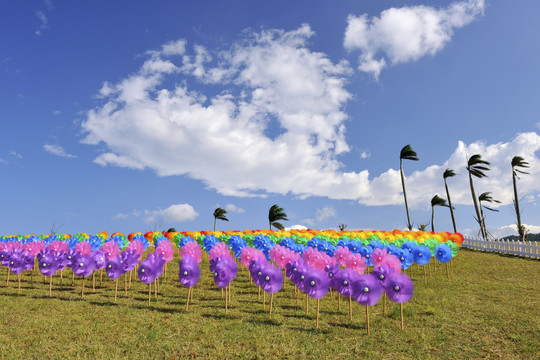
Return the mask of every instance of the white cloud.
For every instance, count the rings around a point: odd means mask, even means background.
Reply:
[[[318,222],[321,222],[325,220],[336,216],[336,210],[331,206],[325,206],[322,208],[320,208],[316,210],[316,218]]]
[[[45,144],[43,147],[44,150],[49,153],[58,156],[68,158],[73,158],[78,157],[75,155],[71,155],[73,154],[66,153],[62,146],[58,145]]]
[[[36,35],[40,36],[44,33],[42,32],[48,28],[48,19],[46,15],[43,11],[36,11],[36,15],[40,21],[41,22],[38,28],[35,32]]]
[[[225,209],[229,212],[233,213],[237,213],[242,214],[240,213],[245,213],[245,210],[236,206],[233,204],[227,204],[225,207]]]
[[[7,164],[8,162],[4,159],[0,158],[0,164]]]
[[[426,55],[433,55],[439,51],[451,40],[454,30],[466,25],[484,13],[484,0],[468,0],[450,4],[447,8],[437,9],[427,6],[407,6],[400,8],[392,8],[382,11],[380,16],[369,19],[366,14],[359,16],[349,15],[344,38],[344,47],[348,50],[360,50],[359,65],[360,70],[371,74],[377,79],[383,68],[387,67],[387,60],[392,65],[405,62],[415,61]]]
[[[102,106],[88,112],[86,120],[82,124],[86,137],[82,142],[96,145],[103,142],[109,149],[94,160],[97,164],[120,166],[135,169],[153,169],[159,176],[184,175],[200,180],[223,195],[244,196],[263,196],[269,193],[292,193],[302,197],[315,195],[336,198],[357,198],[368,191],[368,172],[345,172],[341,163],[336,159],[337,155],[349,151],[345,138],[345,115],[343,108],[352,95],[345,90],[346,76],[352,72],[346,62],[332,63],[325,54],[310,51],[306,44],[313,33],[309,26],[305,25],[294,31],[272,30],[263,31],[236,43],[228,49],[211,51],[195,44],[193,54],[185,54],[178,66],[169,61],[177,69],[169,73],[165,65],[156,73],[150,73],[144,64],[140,71],[114,84],[105,82],[99,94],[106,101]],[[189,88],[184,81],[176,81],[178,85],[171,89],[163,88],[163,81],[179,75],[183,79],[190,76],[204,84],[213,83],[213,89],[221,88],[217,95],[209,96]],[[279,123],[279,133],[267,134],[271,121]],[[163,55],[153,51],[150,61],[157,64]]]
[[[14,151],[10,151],[9,154],[10,155],[16,157],[20,159],[24,158],[23,157],[22,155]]]
[[[497,239],[511,235],[515,235],[518,236],[517,225],[515,224],[509,224],[511,225],[506,225],[498,227],[488,227],[488,231],[490,235]],[[467,237],[479,237],[480,235],[478,229],[464,229],[462,232],[463,235]],[[528,232],[532,234],[540,233],[540,226],[536,225],[523,224]]]
[[[151,211],[145,210],[144,214],[146,223],[153,223],[162,220],[167,223],[183,222],[195,219],[199,215],[190,204],[174,204],[163,210],[153,210]]]
[[[181,55],[185,53],[186,44],[186,40],[182,39],[180,39],[180,40],[168,42],[162,46],[162,53],[165,55]]]
[[[56,110],[51,114],[55,115],[59,115],[63,113],[59,110]]]
[[[362,151],[361,155],[360,155],[362,159],[366,159],[370,158],[371,154],[370,152],[366,151]]]
[[[114,220],[123,220],[128,218],[130,216],[127,214],[122,213],[118,213],[116,214],[111,218]]]
[[[293,225],[289,227],[285,227],[284,229],[285,231],[294,230],[304,230],[309,229],[306,226],[302,225]]]

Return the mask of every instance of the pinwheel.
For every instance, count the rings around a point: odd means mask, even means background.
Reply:
[[[166,281],[166,275],[167,263],[171,261],[173,259],[174,255],[174,249],[172,245],[169,240],[161,240],[155,249],[155,253],[159,254],[162,256],[165,261],[164,269],[165,275],[164,281]]]
[[[308,271],[303,280],[304,288],[306,295],[314,299],[317,299],[317,305],[316,326],[318,329],[319,319],[319,305],[320,299],[326,295],[329,290],[330,280],[326,274],[316,269],[312,269],[311,271]],[[306,298],[306,308],[307,306],[307,296]]]
[[[72,269],[75,275],[82,278],[82,284],[81,297],[84,297],[84,286],[85,278],[89,276],[94,272],[95,268],[95,264],[93,259],[90,254],[86,255],[86,254],[79,253],[74,257],[72,265],[73,263]]]
[[[339,296],[349,297],[349,311],[350,319],[352,322],[352,283],[356,280],[359,275],[357,272],[351,269],[345,268],[335,273],[331,281],[331,286],[338,292]],[[338,311],[340,305],[339,301],[340,297],[338,297]]]
[[[188,293],[186,307],[187,312],[188,308],[190,297],[192,298],[193,294],[193,287],[198,283],[200,276],[200,269],[197,260],[190,256],[183,256],[179,263],[179,277],[180,283],[184,286],[188,288]]]
[[[131,276],[132,272],[138,264],[141,256],[140,255],[137,251],[136,249],[128,250],[126,248],[126,250],[120,253],[120,256],[123,267],[124,272],[126,275],[129,271],[130,276],[129,279],[129,286],[131,289]],[[127,277],[126,277],[125,282],[126,294],[127,292],[127,285],[126,281]]]
[[[117,297],[118,279],[124,272],[124,268],[120,256],[110,257],[106,259],[105,268],[106,275],[111,279],[115,281],[115,292],[114,301],[116,304]]]
[[[383,287],[383,289],[385,284],[388,276],[389,275],[394,273],[399,273],[399,270],[396,272],[395,267],[390,266],[386,263],[383,261],[378,265],[374,267],[374,271],[372,273],[379,281]],[[386,297],[383,293],[383,316],[387,315],[386,314]],[[389,257],[388,254],[387,257]]]
[[[191,257],[198,263],[200,263],[202,259],[202,250],[200,244],[194,241],[190,241],[185,243],[180,249],[181,256],[182,258],[187,257]]]
[[[138,272],[139,279],[144,283],[149,285],[149,293],[148,306],[150,306],[151,296],[151,283],[157,279],[163,268],[165,261],[160,255],[156,255],[152,253],[149,253],[146,259],[143,260],[140,264]],[[157,295],[157,288],[156,293]]]
[[[363,274],[365,270],[366,270],[368,266],[366,263],[366,259],[361,256],[361,255],[357,253],[358,254],[350,255],[348,258],[345,263],[346,267],[352,270],[353,270],[359,274]]]
[[[337,261],[340,266],[345,267],[346,267],[346,263],[352,254],[348,247],[346,247],[338,246],[336,250],[334,252],[334,257]]]
[[[102,284],[102,271],[106,266],[106,257],[103,251],[99,250],[94,250],[91,252],[91,256],[94,262],[95,268],[100,270],[100,287]],[[95,273],[93,272],[92,275],[93,277],[92,281],[93,285],[93,289],[95,292]]]
[[[375,266],[379,265],[387,255],[388,254],[386,249],[377,248],[373,250],[373,251],[371,254],[371,263]]]
[[[237,266],[235,261],[232,257],[228,256],[223,257],[216,257],[210,261],[211,271],[213,272],[213,276],[215,284],[222,289],[225,289],[225,308],[226,314],[228,311],[228,302],[230,302],[230,288],[228,295],[227,292],[230,283],[235,277],[238,271]]]
[[[366,306],[366,319],[367,331],[368,335],[370,334],[369,319],[369,306],[375,305],[379,300],[383,292],[383,288],[380,283],[378,279],[372,274],[363,274],[358,277],[352,284],[353,297],[355,301],[361,304]]]
[[[50,250],[54,252],[62,252],[60,251],[67,252],[69,248],[69,247],[67,243],[63,241],[57,240],[55,241],[53,241],[46,247]]]
[[[269,263],[265,263],[262,267],[261,272],[262,273],[260,278],[261,288],[267,293],[271,294],[270,308],[269,317],[271,320],[273,301],[274,293],[278,292],[282,288],[284,277],[280,269],[277,267]]]
[[[447,278],[450,279],[449,274],[448,266],[448,262],[451,261],[452,257],[452,251],[450,247],[446,244],[444,243],[437,246],[436,246],[434,251],[435,253],[435,258],[440,262],[445,264],[446,266]]]
[[[75,251],[83,255],[90,255],[92,250],[92,248],[89,243],[85,241],[80,241],[82,242],[77,243],[75,247]]]
[[[412,280],[405,274],[399,273],[393,273],[388,276],[383,286],[386,293],[391,301],[400,304],[401,324],[401,328],[403,331],[403,303],[407,302],[412,298],[414,291],[414,284]]]
[[[50,280],[49,297],[53,296],[52,295],[52,277],[56,272],[59,266],[58,262],[56,260],[53,251],[43,249],[37,256],[38,258],[39,269],[41,273],[45,276],[49,276]]]
[[[112,240],[108,240],[110,241],[105,242],[101,248],[101,250],[104,254],[107,259],[112,258],[118,257],[120,253],[120,249],[118,243]]]
[[[21,274],[25,268],[25,254],[20,250],[18,251],[13,251],[9,259],[9,268],[12,272],[18,276],[18,293],[20,293]]]
[[[416,246],[413,251],[413,255],[414,263],[415,261],[418,265],[422,265],[424,269],[424,278],[426,285],[427,283],[426,272],[425,265],[429,263],[431,259],[431,252],[428,247],[421,245]]]
[[[12,252],[13,251],[7,250],[2,250],[0,253],[0,262],[2,265],[3,266],[7,268],[7,277],[6,286],[8,286],[9,282],[9,275],[10,273],[9,262]]]

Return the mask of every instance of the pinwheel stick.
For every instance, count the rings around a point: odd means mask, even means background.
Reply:
[[[352,295],[350,295],[349,298],[349,309],[350,321],[352,321]]]
[[[85,297],[84,296],[84,287],[85,277],[83,277],[82,280],[82,285],[81,298]]]
[[[21,279],[21,275],[19,272],[18,277],[18,294],[20,294]]]
[[[308,296],[306,292],[306,315],[308,315]]]
[[[265,309],[265,304],[266,298],[265,294],[266,296],[266,291],[263,291],[263,309]]]
[[[403,318],[403,305],[404,304],[400,303],[400,307],[401,321],[401,329],[402,331],[404,327]]]
[[[369,317],[369,305],[366,305],[366,320],[367,330],[367,334],[370,335]]]
[[[7,279],[6,284],[6,286],[9,286],[9,279],[10,273],[10,269],[8,266],[7,270],[8,269]]]
[[[316,328],[319,328],[319,305],[320,299],[317,299],[317,306],[316,321]]]
[[[62,286],[63,274],[63,270],[61,270],[60,273],[60,278],[61,278],[60,282],[60,286]]]
[[[93,293],[95,293],[95,273],[92,273],[92,283]]]
[[[227,294],[225,294],[225,311],[227,315],[228,312],[228,301]],[[225,288],[225,293],[227,293],[227,289],[228,287]]]
[[[341,296],[338,292],[338,311],[340,311],[340,300]]]
[[[148,306],[150,306],[151,296],[151,282],[149,285],[148,300]]]
[[[273,292],[271,295],[270,305],[269,318],[270,320],[271,318],[272,313],[273,297]]]
[[[424,272],[424,276],[425,284],[427,284],[426,270],[425,265],[423,266]]]
[[[116,279],[115,282],[115,296],[114,301],[116,304],[117,299],[117,295],[118,283],[118,279]]]
[[[33,277],[34,269],[32,269],[30,273],[31,273],[31,286],[33,289]]]
[[[74,286],[75,275],[73,271],[72,273],[72,281],[71,286]]]
[[[127,297],[127,274],[124,274],[124,280],[125,294]]]
[[[383,293],[383,316],[385,316],[386,312],[386,293]]]
[[[189,302],[191,293],[192,293],[192,288],[190,288],[192,287],[188,288],[187,300],[186,305],[186,311],[188,311]]]
[[[52,297],[52,276],[50,276],[50,282],[49,293],[49,297]]]
[[[100,269],[100,288],[102,285],[102,279],[103,269]]]

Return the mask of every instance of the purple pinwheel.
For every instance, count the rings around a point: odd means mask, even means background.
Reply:
[[[315,269],[312,269],[306,273],[303,282],[304,291],[305,291],[307,295],[314,299],[319,299],[325,296],[329,290],[330,280],[325,273]]]
[[[186,287],[190,288],[197,284],[200,278],[200,268],[197,261],[193,257],[187,256],[181,259],[179,263],[179,279],[182,285]]]
[[[379,300],[383,292],[383,288],[379,281],[379,279],[372,274],[363,274],[358,277],[352,284],[352,296],[354,300],[360,304],[372,306],[376,304]]]
[[[279,268],[267,262],[261,269],[261,287],[264,291],[268,293],[273,294],[277,292],[282,288],[283,284],[283,275]]]
[[[412,280],[405,274],[401,273],[395,274],[389,274],[384,285],[384,289],[390,300],[393,302],[402,304],[408,302],[412,298],[414,291],[414,284]]]
[[[91,252],[91,256],[94,262],[94,264],[96,269],[101,269],[105,268],[106,264],[105,254],[100,250],[94,250]]]
[[[112,257],[106,258],[105,265],[105,271],[108,277],[112,280],[117,280],[120,276],[124,274],[123,264],[119,255],[114,257]]]
[[[73,271],[76,276],[82,277],[86,277],[92,274],[95,269],[94,259],[89,255],[84,255],[80,253],[73,259],[72,267]]]
[[[414,283],[406,274],[398,273],[396,274],[392,274],[388,276],[384,288],[385,291],[391,301],[400,304],[401,324],[401,328],[403,331],[403,303],[407,302],[412,298],[414,291]]]
[[[342,271],[341,270],[339,266],[339,264],[329,264],[323,268],[328,277],[330,281],[330,287],[336,289],[331,285],[333,284],[332,280],[338,272]]]
[[[251,276],[256,285],[260,287],[261,285],[261,277],[262,273],[261,268],[262,270],[263,264],[267,262],[266,261],[265,259],[262,258],[260,259],[251,260],[250,263],[249,268],[250,274]],[[212,260],[210,263],[212,264]],[[211,270],[212,272],[212,267]]]
[[[341,270],[335,274],[331,281],[331,287],[335,289],[341,296],[348,297],[352,296],[352,284],[359,276],[357,272],[351,269],[346,268]]]
[[[39,269],[41,273],[45,276],[53,276],[56,272],[59,266],[58,262],[57,262],[53,252],[49,250],[42,250],[38,255]]]
[[[163,258],[152,253],[149,253],[146,259],[141,262],[139,267],[138,274],[139,278],[143,283],[147,284],[151,284],[159,275],[162,270],[163,266],[165,262]]]
[[[124,268],[124,272],[128,272],[134,269],[139,262],[140,256],[135,249],[130,251],[127,250],[120,253],[120,255]]]
[[[186,306],[186,312],[188,309],[190,297],[192,297],[193,290],[192,287],[198,283],[201,274],[197,259],[191,256],[185,256],[180,260],[179,267],[179,279],[182,285],[188,288],[188,292]]]
[[[19,251],[13,251],[9,259],[9,265],[8,263],[9,268],[13,273],[18,275],[22,273],[24,269],[24,256],[23,252]]]
[[[390,274],[394,274],[395,273],[395,269],[394,268],[389,266],[385,263],[381,263],[380,265],[374,267],[374,271],[372,273],[379,281],[382,286],[384,287],[386,283],[387,278]]]
[[[235,261],[229,257],[218,258],[220,257],[214,259],[215,261],[213,268],[213,276],[215,284],[222,289],[227,287],[232,280],[233,280],[237,273],[237,266],[235,272],[235,268],[232,264],[236,265]]]
[[[2,250],[4,251],[0,252],[0,263],[5,267],[9,267],[9,261],[11,255],[11,251],[6,250]]]

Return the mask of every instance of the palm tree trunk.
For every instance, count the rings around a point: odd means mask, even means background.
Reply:
[[[480,225],[480,229],[483,239],[486,240],[486,235],[484,231],[484,229],[482,225],[482,218],[480,212],[478,201],[475,191],[474,187],[471,173],[469,171],[469,177],[471,193],[472,194],[473,202],[477,216],[478,221]]]
[[[453,225],[454,233],[458,232],[457,231],[454,214],[449,192],[446,181],[446,179],[444,179],[448,202],[451,214],[452,221]]]
[[[216,229],[216,223],[217,219],[215,216],[214,221],[214,230],[213,230],[215,233]]]
[[[432,206],[432,210],[431,223],[431,229],[433,233],[435,232],[434,227],[434,206]]]
[[[483,229],[484,233],[483,232],[484,238],[485,239],[487,239],[487,231],[485,225],[485,221],[484,214],[482,209],[481,202],[479,204],[480,208],[481,220],[481,229]]]
[[[524,233],[521,222],[521,218],[520,214],[518,198],[517,189],[516,178],[514,172],[513,174],[513,179],[514,201],[517,219],[517,224],[519,236],[520,241],[524,242]]]
[[[411,224],[409,212],[407,200],[405,185],[404,176],[402,165],[402,161],[400,158],[400,170],[402,186],[405,204],[407,216],[408,226],[409,231],[412,231],[412,226]]]

